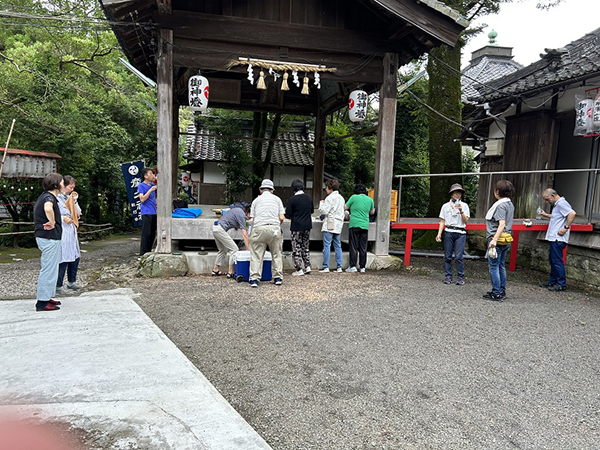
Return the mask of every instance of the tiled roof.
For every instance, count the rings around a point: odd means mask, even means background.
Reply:
[[[526,94],[532,91],[542,88],[556,87],[569,84],[581,77],[588,78],[600,74],[600,27],[579,39],[570,43],[563,48],[555,49],[546,49],[546,54],[542,55],[541,59],[526,67],[511,74],[498,79],[479,89],[479,94],[469,100],[480,103]]]
[[[299,123],[294,125],[292,130],[286,130],[278,135],[277,139],[287,140],[284,142],[275,141],[271,159],[271,163],[278,165],[309,166],[313,166],[314,142],[314,132],[307,129],[304,123]],[[195,160],[216,161],[221,161],[222,157],[221,152],[216,149],[216,144],[217,138],[212,136],[208,136],[188,135],[186,146],[184,153],[184,157],[191,161]],[[188,126],[188,133],[213,134],[209,129],[204,127],[197,130],[193,125]],[[244,145],[248,152],[251,153],[252,140],[243,140]],[[242,128],[242,132],[245,137],[251,137],[251,130]],[[262,156],[264,159],[267,149],[268,141],[264,141],[263,145]]]
[[[468,102],[468,98],[478,97],[484,85],[492,81],[513,73],[524,67],[510,57],[510,58],[500,56],[486,55],[470,63],[462,72],[461,82],[463,90],[462,98],[463,102]]]

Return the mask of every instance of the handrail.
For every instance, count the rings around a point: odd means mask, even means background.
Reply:
[[[476,176],[489,175],[488,188],[488,193],[491,192],[492,175],[498,175],[511,174],[515,175],[524,174],[547,173],[569,173],[590,172],[594,172],[595,175],[592,181],[591,191],[591,195],[589,203],[587,222],[592,223],[592,210],[595,198],[596,190],[596,178],[597,174],[600,170],[600,168],[589,168],[587,169],[557,169],[553,170],[549,169],[541,170],[503,171],[481,172],[442,173],[434,174],[405,174],[395,175],[394,177],[399,179],[397,214],[396,221],[400,221],[400,211],[402,184],[403,178],[434,177],[469,176]],[[489,207],[489,196],[486,207]]]

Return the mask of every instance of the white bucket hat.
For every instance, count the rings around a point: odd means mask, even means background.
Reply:
[[[274,182],[269,179],[264,179],[261,184],[260,189],[267,189],[274,190]]]

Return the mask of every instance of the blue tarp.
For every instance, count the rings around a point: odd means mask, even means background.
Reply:
[[[199,208],[176,208],[172,214],[173,219],[174,218],[196,218],[198,217],[202,214],[202,210]]]

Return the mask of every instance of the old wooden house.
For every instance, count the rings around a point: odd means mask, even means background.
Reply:
[[[273,136],[272,151],[269,161],[266,177],[273,181],[276,189],[276,195],[280,196],[284,201],[294,193],[290,186],[293,180],[299,179],[304,182],[306,194],[312,195],[313,189],[313,180],[314,130],[309,122],[294,122],[285,126],[277,136]],[[224,161],[224,156],[218,145],[219,137],[212,132],[210,122],[197,128],[193,124],[188,127],[188,134],[183,156],[189,163],[179,167],[190,173],[193,195],[197,199],[199,204],[217,205],[223,201],[226,179],[220,164]],[[252,136],[252,120],[248,119],[239,120],[240,135],[244,139],[240,141],[246,152],[251,156]],[[242,197],[236,200],[251,202],[253,197],[249,187]],[[261,159],[265,160],[269,141],[262,141]],[[248,172],[253,169],[248,166]],[[268,138],[272,137],[269,131]]]
[[[561,48],[545,50],[538,61],[511,74],[485,84],[469,101],[478,105],[478,112],[467,126],[477,134],[486,138],[485,151],[481,158],[481,172],[553,170],[557,173],[532,173],[517,175],[501,175],[514,183],[517,191],[514,201],[518,217],[535,217],[537,207],[546,207],[541,196],[544,189],[550,187],[567,198],[577,213],[579,221],[593,223],[596,229],[600,229],[600,179],[597,172],[588,170],[600,167],[598,130],[591,129],[582,133],[576,133],[576,108],[580,98],[594,99],[600,92],[600,28]],[[589,233],[571,233],[569,254],[569,276],[600,286],[600,274],[586,269],[600,266],[600,232]],[[522,263],[547,270],[546,246],[543,234],[530,233],[529,250],[522,252]],[[480,188],[477,216],[482,216],[489,192]],[[592,112],[584,111],[584,116]],[[487,185],[484,179],[481,186]]]
[[[375,189],[378,217],[374,231],[376,237],[374,250],[377,255],[388,255],[390,214],[398,64],[406,63],[441,44],[454,46],[467,21],[438,0],[189,0],[101,0],[101,4],[130,63],[143,74],[157,82],[158,100],[158,165],[163,181],[159,185],[158,252],[171,252],[172,223],[170,210],[177,156],[177,107],[188,105],[188,80],[200,70],[210,83],[210,103],[212,107],[312,116],[316,117],[313,197],[316,201],[322,197],[324,150],[323,139],[328,115],[347,106],[349,93],[357,87],[369,93],[380,92]],[[292,71],[300,77],[300,86],[293,83]],[[282,89],[286,73],[290,77],[288,89]],[[283,76],[277,79],[271,73],[271,69]]]

